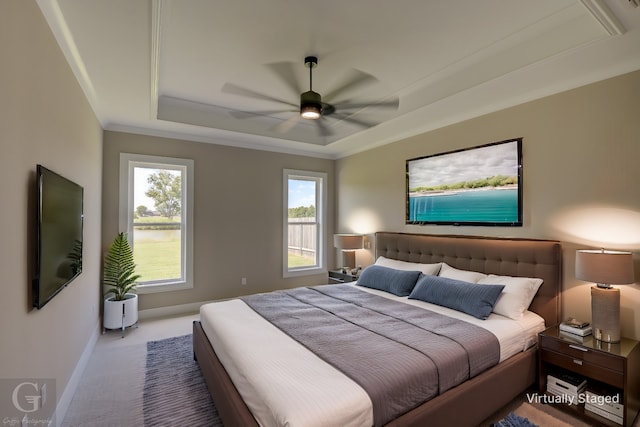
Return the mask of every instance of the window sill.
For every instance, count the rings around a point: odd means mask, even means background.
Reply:
[[[188,282],[165,282],[161,283],[142,285],[138,285],[136,288],[136,292],[139,294],[148,294],[166,292],[176,291],[189,289],[193,289],[193,284]]]
[[[310,276],[315,275],[328,274],[328,270],[325,268],[320,268],[314,267],[314,268],[291,270],[283,272],[283,278],[297,277]]]

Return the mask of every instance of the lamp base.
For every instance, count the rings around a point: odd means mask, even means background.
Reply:
[[[355,251],[353,250],[343,250],[342,255],[343,253],[342,260],[342,266],[348,268],[349,270],[355,267],[356,262],[355,259]]]
[[[592,332],[595,339],[601,341],[613,343],[620,343],[620,290],[616,288],[602,288],[595,286],[591,288],[592,322]]]

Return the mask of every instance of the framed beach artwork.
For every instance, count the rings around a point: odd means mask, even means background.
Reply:
[[[470,225],[487,226],[522,226],[522,137],[471,148],[406,160],[406,224]]]

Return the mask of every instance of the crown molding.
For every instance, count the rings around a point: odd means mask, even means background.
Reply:
[[[620,35],[624,34],[626,30],[618,18],[610,9],[603,0],[581,0],[581,2],[593,16],[611,36]]]

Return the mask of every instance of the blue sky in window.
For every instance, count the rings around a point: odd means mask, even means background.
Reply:
[[[302,206],[306,206],[315,205],[316,189],[316,182],[308,180],[301,180],[289,179],[288,186],[288,207],[291,208]]]

